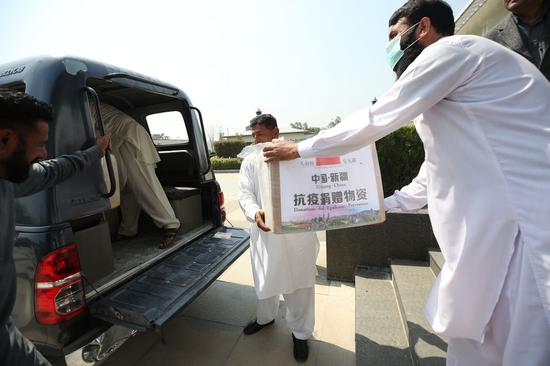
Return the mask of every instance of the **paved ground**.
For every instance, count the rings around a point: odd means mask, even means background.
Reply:
[[[287,327],[284,318],[284,302],[281,300],[279,315],[274,325],[252,336],[243,336],[242,329],[255,315],[256,300],[248,250],[200,297],[180,315],[175,318],[167,328],[165,335],[166,344],[162,344],[159,333],[151,332],[134,336],[101,366],[148,365],[176,366],[181,365],[274,365],[278,366],[293,365],[291,333]],[[316,285],[316,324],[313,338],[310,342],[310,356],[306,365],[355,365],[355,291],[352,284],[326,280],[326,260],[325,237],[323,232],[320,236],[321,249],[317,262],[319,273]],[[224,173],[216,175],[225,193],[228,218],[233,225],[243,227],[248,225],[237,204],[238,174]]]

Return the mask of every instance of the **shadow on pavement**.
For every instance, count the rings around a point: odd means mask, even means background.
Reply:
[[[257,334],[245,337],[242,332],[245,325],[255,316],[256,298],[253,287],[230,282],[217,281],[186,309],[178,313],[162,330],[165,342],[163,344],[160,332],[151,331],[139,334],[129,340],[108,359],[95,366],[157,365],[166,366],[193,365],[276,366],[296,364],[292,354],[293,345],[290,331],[285,320],[286,310],[282,300],[275,324]],[[320,339],[311,338],[310,343],[310,357],[306,365],[355,365],[355,352]]]
[[[412,356],[409,348],[400,348],[391,346],[381,345],[362,335],[356,334],[356,345],[357,365],[363,365],[367,366],[374,365],[389,365],[393,366],[408,365],[412,365]],[[447,344],[437,336],[415,323],[408,322],[412,345],[416,345],[419,340],[421,340],[428,344],[438,348],[441,352],[446,352]],[[417,356],[422,365],[431,366],[444,366],[447,358],[438,356],[421,357]]]

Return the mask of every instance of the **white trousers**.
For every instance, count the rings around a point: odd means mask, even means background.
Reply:
[[[121,201],[120,205],[122,216],[121,223],[119,227],[118,233],[127,236],[132,236],[137,234],[140,213],[142,209],[151,217],[157,226],[161,228],[172,229],[179,228],[180,223],[175,214],[173,209],[168,200],[161,184],[155,172],[155,165],[146,163],[135,158],[135,154],[131,151],[132,147],[125,143],[118,148],[118,154],[122,163],[121,171]]]
[[[315,323],[315,300],[314,287],[299,289],[289,294],[283,294],[286,306],[286,317],[287,323],[294,336],[298,339],[306,340],[310,338],[313,332]],[[279,305],[279,296],[272,297],[258,300],[257,313],[257,320],[258,324],[265,324],[275,319],[278,313]]]
[[[546,318],[528,255],[529,248],[525,248],[520,234],[516,240],[516,246],[502,292],[486,330],[485,337],[483,343],[464,339],[450,339],[448,344],[447,361],[447,366],[550,366],[550,326]]]

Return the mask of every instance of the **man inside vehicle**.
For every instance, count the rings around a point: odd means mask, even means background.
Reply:
[[[156,165],[161,159],[148,133],[143,126],[130,116],[109,104],[101,103],[101,116],[106,129],[112,138],[112,150],[119,163],[119,172],[121,192],[121,201],[120,206],[122,217],[117,236],[119,240],[132,238],[137,235],[140,213],[142,209],[151,217],[157,227],[162,229],[163,235],[159,244],[160,250],[170,247],[173,243],[181,223],[177,217],[155,172]]]

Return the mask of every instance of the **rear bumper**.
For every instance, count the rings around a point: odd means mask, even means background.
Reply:
[[[70,352],[66,352],[65,361],[68,366],[81,366],[87,364],[92,364],[99,361],[105,360],[119,348],[129,339],[138,333],[134,330],[115,325],[110,327],[100,334],[94,339],[79,347],[70,351],[68,347],[65,350]]]

